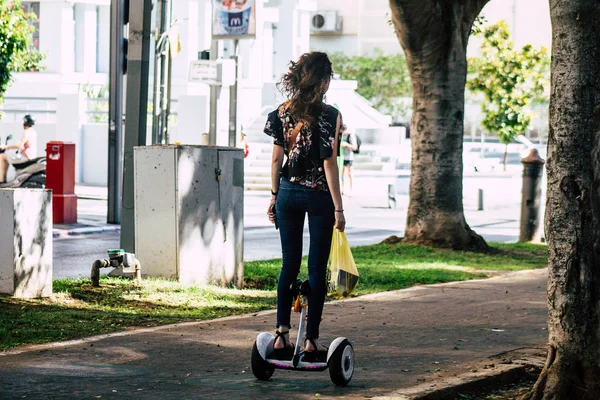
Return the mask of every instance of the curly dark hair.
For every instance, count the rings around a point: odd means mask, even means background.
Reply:
[[[301,121],[309,125],[313,123],[323,108],[324,104],[324,97],[333,74],[332,64],[326,53],[320,52],[310,52],[302,55],[297,62],[290,62],[289,72],[284,75],[281,81],[278,85],[279,90],[289,99],[289,104],[288,111],[297,121]]]

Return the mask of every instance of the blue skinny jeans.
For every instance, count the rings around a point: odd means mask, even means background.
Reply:
[[[297,280],[302,260],[303,234],[305,217],[308,213],[310,241],[308,261],[308,273],[311,290],[308,299],[308,316],[306,337],[312,339],[319,339],[319,329],[327,290],[326,273],[328,260],[330,253],[333,229],[335,220],[333,200],[329,192],[321,191],[290,182],[283,177],[280,185],[276,205],[276,217],[279,228],[282,250],[282,268],[278,282],[277,297],[277,327],[283,326],[290,328],[290,317],[293,300],[290,285]]]

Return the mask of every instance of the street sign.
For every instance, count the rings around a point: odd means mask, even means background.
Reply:
[[[198,82],[205,83],[211,85],[219,85],[218,76],[218,68],[216,60],[195,60],[190,63],[189,77],[189,81],[194,82]]]
[[[231,39],[252,39],[256,37],[256,16],[258,3],[263,3],[253,0],[212,0],[213,17],[212,30],[212,40]]]
[[[198,82],[216,86],[232,86],[235,82],[235,61],[230,59],[221,59],[219,60],[193,60],[190,64],[188,80],[191,82]]]

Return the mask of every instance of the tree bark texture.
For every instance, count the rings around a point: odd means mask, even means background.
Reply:
[[[548,241],[549,260],[548,302],[549,310],[549,354],[546,365],[532,391],[523,399],[600,399],[600,4],[600,0],[549,0],[553,32],[550,123],[547,163],[548,184],[546,218],[546,237]]]
[[[397,35],[404,50],[412,82],[413,98],[413,113],[411,123],[411,144],[412,148],[410,190],[405,241],[459,249],[487,249],[485,241],[468,226],[464,217],[463,200],[463,151],[464,97],[467,70],[466,47],[473,23],[483,7],[490,0],[390,0],[393,21]]]

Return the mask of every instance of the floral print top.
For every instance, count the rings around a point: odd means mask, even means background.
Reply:
[[[316,125],[303,125],[292,148],[292,152],[290,156],[289,141],[297,123],[287,111],[284,103],[268,115],[264,131],[268,135],[274,138],[274,144],[283,147],[287,160],[281,171],[281,175],[290,181],[307,187],[325,191],[329,191],[324,169],[324,159],[332,157],[336,132],[337,119],[341,112],[327,104],[317,119]],[[338,144],[338,156],[339,154],[339,142]]]

